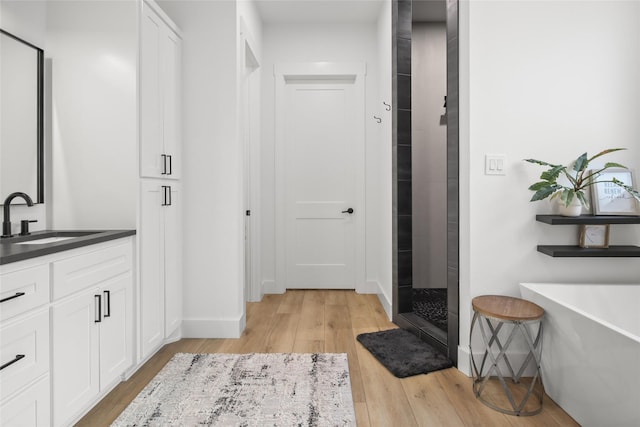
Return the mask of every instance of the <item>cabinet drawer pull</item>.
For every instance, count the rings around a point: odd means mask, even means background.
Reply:
[[[169,155],[167,156],[169,160],[169,168],[168,175],[172,175],[172,155]]]
[[[105,298],[105,312],[104,317],[110,317],[110,291],[108,290],[104,290],[106,291],[103,291]]]
[[[167,173],[167,155],[165,154],[161,154],[163,166],[163,170],[161,173],[161,175],[166,175]]]
[[[96,298],[95,305],[95,309],[97,312],[95,317],[94,318],[94,323],[99,323],[103,320],[101,319],[102,315],[102,306],[101,295],[94,295],[95,300]]]
[[[14,359],[0,366],[0,370],[2,370],[15,363],[24,358],[26,356],[23,354],[17,354]]]
[[[23,292],[17,292],[15,295],[1,299],[0,298],[0,303],[8,301],[19,297],[25,295],[25,293]]]

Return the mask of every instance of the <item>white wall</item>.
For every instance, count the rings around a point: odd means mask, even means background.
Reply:
[[[51,202],[51,226],[56,229],[131,229],[136,227],[137,175],[137,100],[136,96],[137,26],[136,2],[132,0],[118,1],[78,1],[49,2],[47,12],[47,40],[44,57],[51,60],[52,190],[48,198]]]
[[[235,1],[163,1],[159,4],[183,31],[183,154],[185,167],[182,181],[184,194],[183,219],[184,316],[183,333],[184,337],[238,337],[244,327],[243,280],[243,169],[242,146],[238,133],[237,11]]]
[[[365,62],[367,67],[365,94],[366,102],[365,122],[366,130],[366,232],[367,240],[366,267],[366,280],[370,289],[375,292],[378,285],[378,246],[380,231],[380,222],[379,213],[381,209],[380,186],[376,167],[379,163],[379,128],[372,115],[381,116],[384,109],[378,97],[378,65],[377,28],[375,24],[308,24],[268,24],[263,27],[262,104],[262,120],[263,126],[262,147],[262,250],[263,284],[267,292],[282,291],[281,287],[275,284],[275,235],[274,224],[275,220],[274,155],[274,99],[275,95],[273,69],[274,65],[285,62],[314,62],[318,61],[349,62]]]
[[[467,352],[472,297],[482,294],[502,294],[519,296],[518,282],[568,282],[607,283],[638,282],[640,265],[636,258],[551,258],[536,251],[536,244],[576,244],[578,226],[551,226],[535,222],[535,213],[551,213],[553,208],[546,202],[529,203],[531,193],[526,189],[540,175],[541,169],[520,160],[532,157],[554,162],[568,163],[584,151],[591,153],[610,147],[627,147],[629,151],[608,157],[640,171],[640,3],[607,1],[576,2],[572,1],[541,2],[537,1],[466,1],[461,3],[460,42],[461,127],[460,300],[460,369],[468,369]],[[640,244],[640,227],[631,225],[612,226],[611,240],[613,244]],[[507,155],[506,176],[484,176],[484,153],[503,153]]]
[[[47,6],[45,1],[0,1],[0,28],[5,30],[43,49],[46,49],[46,14]],[[27,207],[22,199],[15,199],[11,206],[11,218],[13,234],[18,233],[20,229],[20,221],[24,219],[37,220],[38,222],[30,225],[30,230],[35,231],[47,228],[47,208],[50,201],[50,193],[45,191],[45,203]],[[45,178],[49,171],[50,165],[48,161],[45,167]],[[48,147],[49,141],[45,136],[45,147]],[[28,194],[35,199],[36,194]]]
[[[411,58],[412,74],[412,133],[411,162],[412,181],[417,185],[412,185],[413,237],[413,288],[447,288],[447,124],[441,124],[441,115],[445,113],[444,100],[447,90],[447,47],[445,23],[413,23],[412,30]]]
[[[369,242],[370,247],[376,248],[373,253],[377,260],[379,290],[378,296],[389,318],[392,318],[392,297],[393,293],[392,270],[392,156],[392,111],[387,111],[382,102],[392,104],[392,14],[391,1],[387,0],[382,3],[377,24],[377,34],[378,102],[376,106],[383,121],[378,127],[377,143],[377,165],[370,165],[377,179],[376,185],[378,198],[377,202],[378,206],[374,208],[377,215],[378,223],[373,225],[378,231]]]

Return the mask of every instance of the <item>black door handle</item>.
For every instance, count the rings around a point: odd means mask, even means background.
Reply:
[[[24,358],[26,356],[23,354],[17,354],[14,359],[0,366],[0,370],[2,370],[15,363]]]
[[[342,211],[342,213],[354,214],[352,213],[354,213],[354,209],[353,208],[349,208],[346,210]]]

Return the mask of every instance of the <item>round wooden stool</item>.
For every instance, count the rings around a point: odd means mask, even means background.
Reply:
[[[491,408],[506,414],[520,416],[535,415],[542,410],[543,389],[540,372],[543,309],[534,303],[522,299],[505,296],[487,295],[475,297],[472,301],[474,314],[471,326],[469,346],[474,395],[483,403]],[[516,369],[506,353],[516,337],[522,337],[526,343],[528,352],[521,366]],[[473,331],[477,323],[484,345],[484,350],[481,363],[477,365],[472,346]],[[535,369],[535,374],[526,385],[522,376],[529,365]],[[531,395],[535,396],[537,401],[526,406]],[[511,385],[507,383],[509,375]]]

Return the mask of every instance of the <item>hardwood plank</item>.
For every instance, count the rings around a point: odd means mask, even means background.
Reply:
[[[472,391],[472,380],[454,368],[403,379],[394,378],[355,338],[359,333],[390,329],[396,327],[387,317],[376,295],[360,295],[352,291],[334,290],[327,291],[295,290],[282,295],[265,295],[261,303],[247,303],[247,327],[239,339],[185,339],[166,345],[126,381],[120,384],[79,421],[78,426],[108,426],[177,352],[200,353],[303,352],[343,352],[348,354],[353,401],[358,426],[372,427],[379,426],[488,426],[529,427],[580,426],[546,395],[541,414],[531,417],[507,416],[489,408],[476,399]],[[499,398],[499,390],[494,390],[495,397]]]

